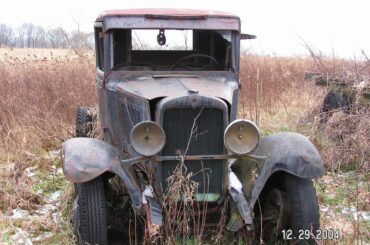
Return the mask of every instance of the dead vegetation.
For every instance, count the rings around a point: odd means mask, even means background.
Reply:
[[[356,168],[356,163],[361,162],[360,169],[364,172],[369,169],[370,139],[370,130],[369,125],[370,112],[368,107],[353,106],[347,110],[336,110],[329,112],[325,115],[321,110],[324,97],[329,88],[317,86],[312,82],[304,81],[305,72],[314,70],[325,74],[329,77],[339,78],[358,83],[362,81],[370,81],[370,68],[367,62],[361,62],[341,60],[332,60],[316,56],[312,59],[271,57],[267,56],[253,56],[249,55],[243,57],[241,63],[241,74],[242,90],[240,102],[239,116],[251,119],[257,122],[265,135],[280,131],[297,131],[309,137],[319,149],[328,170],[335,171]],[[323,117],[329,120],[325,123],[320,123]]]
[[[242,85],[239,110],[239,117],[251,119],[259,125],[265,135],[280,131],[295,131],[297,123],[310,109],[317,108],[321,105],[324,93],[323,89],[303,80],[305,71],[310,69],[312,62],[310,59],[298,58],[289,58],[265,56],[247,55],[242,57],[240,78]]]
[[[355,84],[359,84],[364,81],[370,82],[370,69],[368,61],[354,61],[330,59],[318,56],[313,53],[310,59],[287,58],[263,56],[244,56],[241,62],[241,72],[242,92],[239,116],[250,118],[257,122],[265,135],[281,131],[296,131],[308,136],[320,152],[327,172],[323,177],[316,179],[316,184],[321,213],[321,225],[323,229],[338,229],[343,239],[341,243],[352,244],[354,240],[358,244],[366,244],[369,240],[370,219],[369,214],[370,181],[368,173],[370,166],[370,108],[354,104],[348,108],[335,110],[326,113],[322,112],[323,98],[328,91],[328,87],[321,87],[303,80],[306,71],[317,71],[329,78],[343,80]],[[318,241],[319,244],[325,244],[329,241]],[[322,118],[326,118],[327,122],[323,122]]]
[[[164,198],[165,222],[164,229],[166,233],[167,243],[172,244],[176,244],[178,239],[182,240],[183,243],[188,240],[191,235],[194,235],[196,241],[201,241],[201,236],[202,232],[196,228],[204,228],[201,223],[197,225],[197,221],[194,208],[195,201],[194,198],[198,188],[198,183],[191,180],[193,173],[188,173],[184,164],[184,161],[180,161],[173,174],[168,179],[168,191]],[[204,219],[204,216],[200,215],[199,217]]]
[[[70,203],[72,199],[63,197],[70,195],[72,188],[64,179],[60,167],[59,152],[50,157],[50,153],[59,149],[61,143],[67,138],[74,136],[74,122],[77,105],[94,105],[95,101],[94,74],[94,61],[91,56],[79,57],[66,51],[50,50],[46,52],[16,49],[1,49],[0,84],[0,156],[0,241],[15,243],[25,243],[29,244],[28,240],[46,244],[54,243],[59,239],[70,244],[73,238],[67,217],[63,217],[63,213],[69,213],[66,203]],[[58,196],[54,201],[49,198],[53,194]],[[55,176],[55,171],[59,171],[59,175]],[[53,215],[59,219],[49,218]]]
[[[328,170],[335,172],[335,171],[346,170],[355,170],[368,171],[370,166],[369,164],[370,154],[370,117],[368,112],[362,112],[355,114],[348,114],[342,111],[337,111],[332,115],[324,125],[318,125],[315,130],[314,134],[311,138],[316,144],[321,152],[321,155]]]
[[[59,55],[54,50],[46,54],[34,54],[32,50],[18,50],[2,49],[0,60],[0,155],[0,241],[13,242],[17,234],[26,234],[32,242],[48,244],[58,241],[73,242],[71,229],[68,224],[68,215],[73,193],[71,187],[61,176],[53,174],[61,168],[58,156],[50,157],[49,152],[58,149],[62,141],[75,135],[75,116],[77,105],[94,106],[96,102],[95,85],[95,67],[92,55],[71,56]],[[333,112],[326,124],[320,124],[321,105],[326,89],[304,81],[305,71],[321,70],[333,75],[346,70],[362,79],[368,78],[370,72],[366,63],[324,59],[287,58],[265,56],[245,55],[241,61],[241,74],[242,90],[240,101],[239,117],[249,118],[257,122],[265,135],[280,131],[298,131],[309,137],[319,149],[328,172],[325,176],[316,181],[322,216],[322,226],[328,228],[338,228],[345,237],[348,244],[357,239],[368,242],[369,219],[364,217],[369,214],[369,178],[368,173],[370,147],[369,110],[355,110],[349,113],[341,111]],[[60,220],[48,219],[30,223],[30,216],[37,221],[37,210],[49,203],[50,196],[60,190],[60,195],[56,200],[56,211],[47,210],[47,215],[58,213]],[[11,219],[19,210],[27,210],[29,218]],[[183,171],[180,176],[184,182],[190,178]],[[221,238],[215,234],[213,241],[222,242]],[[189,227],[184,226],[182,230],[186,231]],[[172,233],[179,232],[173,227]]]
[[[0,94],[1,98],[0,105],[0,154],[1,158],[10,154],[19,155],[26,151],[50,150],[56,147],[66,138],[72,136],[76,105],[94,105],[96,98],[94,84],[94,72],[93,59],[74,56],[61,57],[51,51],[48,56],[32,54],[31,50],[15,51],[9,50],[4,52],[0,68]]]

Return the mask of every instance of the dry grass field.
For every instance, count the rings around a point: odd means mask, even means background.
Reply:
[[[0,49],[0,231],[0,244],[74,244],[75,240],[69,220],[73,198],[73,186],[64,180],[58,150],[63,141],[74,136],[74,120],[76,108],[81,105],[92,106],[96,105],[95,80],[95,62],[91,53],[82,54],[67,50],[45,50],[7,49]],[[321,227],[328,229],[339,229],[342,241],[318,241],[318,244],[370,244],[370,189],[369,185],[370,123],[370,112],[354,108],[353,113],[334,112],[326,125],[319,124],[321,103],[327,90],[304,80],[305,71],[320,71],[332,76],[345,72],[356,75],[362,79],[370,77],[370,67],[363,62],[312,58],[289,58],[249,55],[243,55],[241,62],[241,75],[242,91],[240,95],[239,116],[256,121],[265,135],[280,131],[294,131],[302,133],[311,139],[320,151],[326,168],[325,175],[314,181],[319,199],[321,214]]]

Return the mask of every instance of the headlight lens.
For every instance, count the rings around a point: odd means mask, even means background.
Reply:
[[[130,134],[130,138],[133,149],[139,154],[145,156],[151,156],[156,154],[161,151],[165,144],[165,140],[166,138],[165,134],[163,130],[159,125],[154,122],[150,121],[144,121],[135,125],[132,130]]]
[[[224,143],[228,150],[235,154],[240,155],[244,155],[249,153],[257,147],[260,137],[259,129],[253,122],[245,119],[238,119],[229,124],[225,131],[224,136]]]

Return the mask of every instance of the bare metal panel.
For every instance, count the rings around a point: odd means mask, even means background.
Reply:
[[[196,77],[191,77],[184,75],[184,77],[179,76],[175,77],[173,72],[167,78],[164,73],[158,73],[157,77],[153,77],[153,74],[142,74],[138,76],[137,73],[131,73],[133,76],[126,75],[126,79],[121,79],[124,81],[117,85],[117,90],[126,92],[148,100],[161,97],[171,97],[184,96],[189,94],[189,91],[196,91],[199,95],[222,98],[232,104],[234,90],[238,90],[238,86],[237,82],[223,72],[212,72],[220,75],[217,77],[206,76],[207,73],[197,75]]]

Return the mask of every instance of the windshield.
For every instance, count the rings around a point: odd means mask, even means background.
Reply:
[[[192,71],[215,70],[231,70],[231,59],[232,51],[231,47],[232,31],[202,30],[193,30],[139,29],[134,30],[122,29],[116,29],[111,32],[113,32],[113,70],[134,71],[138,71],[157,70],[161,71],[180,70]]]
[[[164,42],[158,42],[159,30],[133,30],[132,35],[131,42],[132,50],[193,50],[193,32],[190,30],[163,30],[159,38],[162,37]]]

